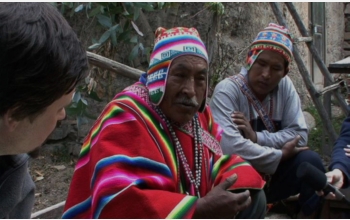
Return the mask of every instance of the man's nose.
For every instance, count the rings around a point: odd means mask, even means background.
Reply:
[[[186,93],[189,98],[193,98],[191,97],[195,96],[195,82],[194,78],[190,78],[188,79],[187,79],[184,85],[183,92]]]
[[[262,69],[262,74],[263,78],[267,80],[271,78],[271,74],[270,67],[266,67]]]

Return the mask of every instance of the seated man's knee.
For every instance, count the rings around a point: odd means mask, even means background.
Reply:
[[[319,155],[319,154],[311,150],[300,151],[296,156],[296,158],[298,162],[298,164],[300,164],[304,162],[307,162],[316,167],[320,170],[324,172],[325,172],[325,169],[320,156]]]

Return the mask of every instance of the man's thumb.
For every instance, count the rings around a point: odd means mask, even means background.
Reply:
[[[293,140],[294,143],[297,144],[301,138],[300,134],[299,136],[298,134]]]
[[[234,174],[230,176],[231,177],[226,178],[224,182],[220,184],[223,189],[225,190],[232,186],[236,181],[238,177],[237,174]]]

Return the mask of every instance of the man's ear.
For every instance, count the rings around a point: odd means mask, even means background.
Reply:
[[[18,125],[20,121],[16,119],[11,115],[13,115],[13,111],[11,109],[9,110],[2,116],[2,120],[3,124],[8,130],[9,131],[11,132],[15,130]]]

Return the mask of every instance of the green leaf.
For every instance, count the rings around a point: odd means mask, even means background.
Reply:
[[[129,60],[131,61],[136,58],[136,57],[138,54],[139,49],[139,45],[137,45],[139,44],[135,45],[128,57]]]
[[[82,101],[84,105],[88,106],[88,103],[86,99],[82,98],[81,97],[81,101]]]
[[[100,13],[101,13],[100,8],[101,7],[103,6],[99,6],[95,8],[88,14],[89,17],[93,17]]]
[[[117,15],[121,14],[124,10],[125,9],[121,6],[116,6],[118,7],[109,10],[109,13],[112,14],[116,15],[117,13]]]
[[[77,103],[81,98],[81,93],[78,91],[77,90],[74,94],[73,99],[72,97],[72,102],[76,102]]]
[[[95,16],[98,18],[99,23],[103,26],[108,28],[112,27],[112,23],[110,18],[104,15],[98,14],[100,15]]]
[[[101,44],[103,44],[107,39],[108,41],[109,36],[110,38],[111,32],[112,31],[108,30],[100,37],[99,42]]]
[[[92,40],[93,45],[94,44],[98,43],[98,40],[97,39],[93,37]]]
[[[143,34],[139,29],[136,24],[132,21],[131,22],[131,23],[136,32],[141,36],[143,36]]]
[[[81,12],[79,11],[83,10],[84,6],[85,5],[81,4],[77,7],[76,7],[74,11],[77,12]]]
[[[121,14],[125,16],[131,15],[126,11],[125,11]]]
[[[126,30],[128,30],[130,26],[130,22],[125,22],[123,29]]]
[[[62,3],[60,11],[62,15],[63,14],[64,16],[65,12],[65,5],[63,4]]]
[[[117,24],[115,25],[109,29],[112,31],[119,31],[120,27],[120,26],[121,25]]]
[[[118,23],[117,25],[115,25],[109,29],[110,33],[111,43],[112,41],[113,46],[116,46],[117,44],[117,31],[119,36],[119,32],[120,26]]]
[[[92,91],[88,94],[88,97],[92,98],[92,99],[100,102],[104,100],[100,99],[96,92]]]
[[[150,62],[150,56],[152,49],[153,48],[147,47],[146,47],[143,52],[143,55],[146,55],[148,63]]]
[[[126,31],[122,33],[117,37],[119,38],[117,38],[119,42],[122,41],[128,41],[126,40],[130,39],[130,31]]]
[[[96,43],[88,47],[88,50],[93,50],[98,48],[102,45],[100,43]]]
[[[138,43],[138,37],[139,36],[135,35],[130,39],[130,43]]]
[[[152,3],[142,2],[136,2],[133,4],[137,7],[143,8],[144,10],[149,11],[154,11],[154,8]]]
[[[72,109],[77,108],[77,102],[71,102],[69,106],[66,108],[71,108]]]
[[[134,14],[133,19],[135,22],[138,18],[140,14],[140,8],[136,7],[134,7]]]
[[[117,45],[117,41],[116,32],[114,31],[110,33],[112,34],[110,36],[112,44],[114,47]]]
[[[130,2],[125,2],[121,4],[124,4],[126,10],[123,10],[125,11],[121,14],[125,15],[129,15],[129,10],[130,12],[133,7],[134,7],[134,3]]]
[[[144,47],[142,43],[140,41],[139,45],[139,49],[143,52],[142,53],[144,52]]]
[[[105,7],[108,7],[110,3],[108,2],[99,2],[99,4]]]

